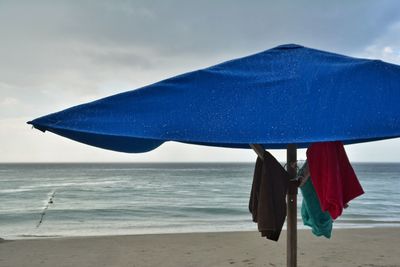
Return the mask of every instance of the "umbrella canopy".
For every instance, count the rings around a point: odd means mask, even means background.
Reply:
[[[359,59],[308,48],[298,45],[290,44],[280,46],[249,56],[229,61],[207,68],[187,73],[134,90],[104,98],[93,102],[77,106],[27,122],[39,130],[48,131],[87,144],[107,149],[125,152],[144,152],[152,150],[166,141],[175,141],[187,143],[238,148],[249,148],[249,144],[260,144],[267,148],[286,148],[288,144],[297,144],[297,147],[307,147],[311,142],[334,141],[339,140],[347,144],[400,137],[400,66],[383,62],[379,60]]]

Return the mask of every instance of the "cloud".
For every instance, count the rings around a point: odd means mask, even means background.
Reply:
[[[17,104],[19,103],[18,99],[11,97],[7,97],[3,99],[0,103],[0,107],[3,108],[8,108],[12,107]]]
[[[371,58],[377,58],[391,63],[400,64],[400,21],[398,21],[390,25],[383,30],[379,37],[375,39],[367,46],[365,48],[359,55],[360,56]]]
[[[29,145],[27,141],[38,142],[42,145],[47,141],[65,148],[65,156],[44,154],[37,145],[32,147],[32,154],[31,159],[56,159],[62,160],[75,159],[76,150],[93,160],[108,158],[105,154],[115,156],[112,152],[90,152],[79,144],[67,148],[60,139],[32,140],[31,133],[20,118],[29,119],[112,94],[140,87],[174,75],[215,64],[229,59],[254,53],[284,43],[298,43],[317,48],[351,55],[378,58],[399,64],[400,38],[400,3],[396,1],[271,1],[188,1],[179,0],[163,1],[47,1],[0,1],[0,120],[6,120],[9,126],[3,129],[2,136],[14,136],[15,141],[1,139],[0,147],[8,147],[7,153],[2,156],[2,160],[19,158],[13,155],[23,154],[24,148],[21,144]],[[197,151],[199,161],[209,152],[215,154],[210,159],[230,159],[228,153],[202,148]],[[167,144],[164,156],[178,148]],[[185,154],[184,158],[173,156],[182,159],[197,159]],[[247,160],[246,152],[238,151]],[[16,152],[11,152],[13,144]],[[12,127],[18,134],[10,131]]]
[[[385,1],[385,5],[372,1],[353,1],[349,3],[322,3],[318,1],[305,1],[300,3],[284,1],[277,3],[266,1],[255,1],[250,5],[242,1],[120,1],[116,2],[102,1],[2,1],[0,11],[0,32],[2,39],[0,54],[2,61],[0,65],[1,81],[20,86],[22,90],[31,90],[30,88],[54,86],[52,90],[64,90],[73,91],[78,94],[86,92],[97,92],[99,85],[110,80],[129,80],[128,74],[117,75],[125,71],[131,75],[142,75],[144,71],[153,72],[153,82],[168,69],[182,70],[174,66],[180,66],[196,68],[217,63],[223,60],[256,52],[282,43],[296,42],[323,49],[346,53],[360,50],[380,36],[389,27],[400,18],[396,11],[399,4],[394,1]],[[67,88],[57,89],[56,83],[61,87],[78,79]]]

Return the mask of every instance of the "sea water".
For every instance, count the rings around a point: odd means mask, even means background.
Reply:
[[[248,204],[254,167],[253,163],[163,163],[149,164],[127,163],[91,164],[0,164],[0,237],[11,239],[37,237],[104,235],[193,232],[238,231],[257,230],[257,226],[252,221],[248,208]],[[364,195],[351,202],[340,218],[335,221],[333,228],[379,227],[391,227],[400,226],[400,163],[355,163],[353,166],[365,191]],[[299,228],[304,228],[299,216]],[[297,201],[301,204],[301,193]]]

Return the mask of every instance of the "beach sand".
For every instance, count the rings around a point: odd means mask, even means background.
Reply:
[[[50,266],[128,266],[136,267],[143,266],[161,266],[165,267],[190,266],[286,266],[286,233],[282,232],[280,240],[276,243],[260,237],[258,232],[231,232],[227,233],[204,233],[170,234],[116,236],[80,237],[28,240],[2,241],[0,245],[0,266],[4,267],[35,266],[45,267]],[[400,228],[373,228],[371,229],[335,229],[330,240],[314,237],[309,230],[300,230],[298,237],[298,266],[339,266],[343,267],[352,266],[385,267],[400,266]]]

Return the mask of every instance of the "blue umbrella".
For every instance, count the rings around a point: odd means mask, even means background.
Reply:
[[[396,137],[400,136],[400,66],[387,63],[378,60],[358,59],[303,47],[298,45],[283,45],[266,51],[167,79],[139,89],[115,95],[39,118],[28,122],[38,129],[55,133],[74,140],[98,147],[125,152],[144,152],[152,150],[166,141],[171,141],[216,146],[240,148],[249,148],[249,144],[261,144],[265,148],[286,148],[287,144],[294,143],[299,147],[306,147],[312,142],[340,140],[347,144]]]
[[[288,160],[293,163],[296,159],[296,147],[303,148],[314,142],[333,141],[341,141],[346,144],[356,143],[400,137],[400,66],[395,65],[376,60],[354,58],[304,47],[299,45],[289,44],[279,46],[253,55],[229,61],[207,68],[183,74],[131,91],[115,95],[38,118],[27,123],[42,131],[48,131],[89,145],[117,151],[136,153],[150,151],[167,141],[171,141],[212,146],[240,148],[253,148],[261,155],[262,149],[273,148],[288,148]],[[288,263],[291,267],[296,265],[295,243],[296,196],[297,190],[293,184],[289,192],[288,227]],[[295,176],[295,169],[289,167],[290,172]]]

